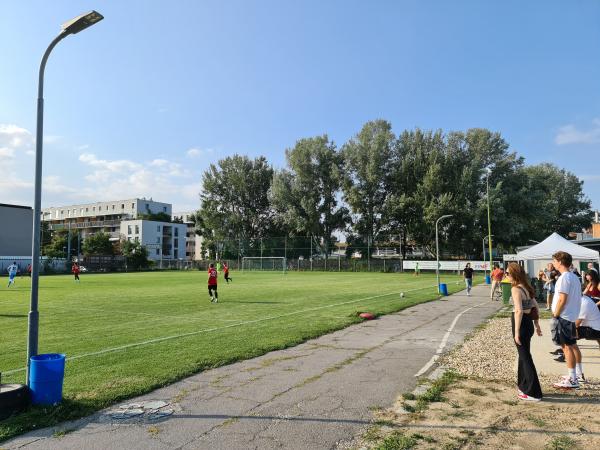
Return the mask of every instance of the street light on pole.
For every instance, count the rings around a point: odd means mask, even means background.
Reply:
[[[483,261],[484,263],[484,277],[487,275],[485,267],[486,258],[485,257],[485,241],[491,237],[489,236],[484,236],[483,240],[482,241]],[[490,253],[490,272],[491,270],[491,255]],[[492,237],[495,235],[491,235]]]
[[[28,338],[26,383],[29,384],[29,378],[30,358],[38,354],[38,339],[39,323],[38,300],[40,244],[41,212],[42,159],[43,143],[43,116],[44,102],[43,95],[45,66],[49,56],[54,47],[63,39],[69,35],[77,33],[93,25],[103,19],[102,15],[95,11],[81,15],[63,24],[62,30],[48,46],[41,60],[39,71],[37,109],[36,146],[35,175],[35,187],[33,221],[31,286],[30,309],[28,317]]]
[[[442,216],[436,220],[435,226],[436,238],[436,273],[437,287],[438,295],[440,292],[440,287],[439,266],[439,248],[438,229],[438,225],[441,220],[452,217],[454,215],[444,215]]]
[[[488,167],[486,170],[486,185],[487,207],[488,230],[488,240],[490,260],[490,266],[493,259],[492,254],[492,249],[491,218],[490,208],[489,185],[489,177],[491,173],[491,169]]]

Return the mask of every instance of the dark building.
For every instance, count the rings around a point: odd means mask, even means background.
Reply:
[[[13,257],[25,257],[30,258],[32,250],[32,241],[33,211],[31,207],[5,204],[0,203],[0,228],[2,231],[0,234],[0,258]]]

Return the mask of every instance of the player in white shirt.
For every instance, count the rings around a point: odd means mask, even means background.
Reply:
[[[579,278],[569,270],[572,264],[572,256],[566,252],[560,251],[553,255],[553,265],[561,274],[556,283],[554,295],[551,308],[553,316],[551,328],[552,339],[554,343],[562,347],[564,354],[568,371],[568,375],[552,386],[563,389],[579,389],[579,384],[576,369],[576,361],[581,361],[581,355],[576,343],[576,329],[575,322],[578,318],[581,306],[582,288]]]
[[[585,295],[581,297],[581,307],[578,319],[576,321],[576,336],[578,340],[582,339],[597,340],[600,346],[600,311],[593,300],[589,297]],[[581,353],[578,346],[577,347],[578,351],[575,353],[576,357],[576,374],[579,382],[586,382],[586,381],[583,371]]]
[[[15,278],[18,272],[18,267],[16,261],[12,263],[14,264],[9,265],[7,269],[9,275],[9,279],[8,286],[9,287],[15,282]]]

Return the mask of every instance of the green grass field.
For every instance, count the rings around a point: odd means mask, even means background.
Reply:
[[[67,355],[64,389],[65,401],[56,408],[32,408],[26,413],[0,422],[0,440],[31,429],[82,416],[126,398],[144,393],[202,370],[257,356],[272,350],[288,347],[359,321],[357,312],[368,311],[378,314],[394,312],[415,304],[437,298],[434,276],[426,274],[416,277],[409,274],[293,272],[288,274],[264,272],[232,273],[233,283],[227,284],[219,279],[219,304],[211,304],[206,289],[206,273],[194,271],[121,274],[83,274],[79,285],[69,276],[50,276],[40,278],[40,353],[60,352]],[[0,287],[0,368],[3,383],[24,382],[30,285],[29,278],[17,278],[15,288]],[[447,281],[451,292],[463,289],[458,277],[446,275],[442,281]],[[405,291],[404,299],[398,294]]]

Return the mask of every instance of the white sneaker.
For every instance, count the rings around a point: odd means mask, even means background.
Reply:
[[[542,401],[540,400],[542,399],[529,396],[521,392],[518,394],[518,398],[521,400],[526,401],[537,402]]]
[[[578,380],[574,380],[569,377],[564,376],[556,383],[553,384],[553,387],[561,389],[579,389],[580,387]]]

